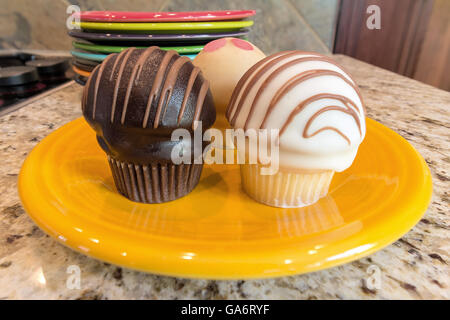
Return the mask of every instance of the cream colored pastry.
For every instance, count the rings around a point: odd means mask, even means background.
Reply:
[[[255,46],[249,42],[238,38],[222,38],[208,43],[200,53],[193,59],[193,64],[201,69],[205,78],[209,80],[211,90],[216,108],[217,116],[215,127],[223,128],[228,126],[225,117],[225,113],[229,100],[234,89],[239,80],[246,71],[257,62],[264,58],[265,54]]]
[[[292,207],[307,205],[315,202],[326,194],[334,172],[346,170],[352,163],[366,132],[364,109],[362,99],[356,84],[347,73],[330,58],[317,53],[297,51],[285,51],[265,58],[249,69],[240,80],[233,93],[227,112],[227,119],[234,128],[251,129],[279,129],[279,172],[273,176],[261,176],[256,169],[258,165],[241,165],[244,189],[256,200],[275,206]],[[267,188],[277,189],[269,192]],[[273,186],[265,186],[266,182]]]

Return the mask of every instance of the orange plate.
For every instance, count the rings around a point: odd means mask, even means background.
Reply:
[[[88,72],[80,69],[75,66],[72,66],[74,72],[80,75],[85,77],[89,77],[91,73],[92,72]]]
[[[293,209],[274,208],[257,203],[245,195],[240,186],[238,165],[217,165],[205,166],[200,183],[192,193],[185,197],[165,204],[142,204],[129,201],[116,192],[105,155],[97,144],[94,133],[81,117],[62,127],[43,140],[30,154],[24,164],[19,177],[19,192],[25,209],[38,226],[62,243],[80,252],[108,262],[143,271],[174,276],[219,279],[264,278],[309,272],[338,265],[368,255],[398,239],[418,222],[428,206],[432,191],[430,172],[422,157],[408,142],[391,130],[371,119],[367,119],[367,134],[353,165],[343,173],[335,174],[328,196],[310,207]]]

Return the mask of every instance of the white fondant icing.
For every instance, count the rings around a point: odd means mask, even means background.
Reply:
[[[280,129],[280,166],[293,168],[343,171],[351,165],[356,155],[357,150],[365,135],[366,130],[364,108],[356,87],[355,83],[347,73],[325,56],[318,54],[291,51],[278,55],[267,57],[264,62],[252,72],[242,86],[236,88],[234,94],[238,96],[233,103],[229,105],[230,111],[229,121],[235,117],[234,128],[257,129]],[[330,94],[342,96],[352,102],[354,105],[333,97],[323,97],[305,104],[306,100],[321,94]],[[254,84],[244,96],[244,92],[249,85],[253,78]],[[312,60],[292,62],[305,57],[316,58]],[[331,74],[320,74],[321,70],[335,72]],[[298,112],[294,111],[301,105],[304,107]],[[329,107],[335,107],[341,110],[328,109],[322,110]],[[285,88],[288,83],[294,83],[291,87]],[[312,76],[302,79],[312,72]],[[285,65],[290,62],[291,66]],[[293,81],[299,79],[297,83]]]

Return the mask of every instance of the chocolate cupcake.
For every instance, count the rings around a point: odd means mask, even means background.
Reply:
[[[208,83],[203,77],[199,69],[192,64],[189,58],[180,56],[174,51],[164,51],[155,46],[147,49],[130,48],[118,54],[111,54],[93,70],[85,86],[82,102],[83,116],[96,132],[99,145],[106,152],[116,187],[121,194],[133,201],[148,203],[159,203],[174,200],[190,193],[199,181],[203,164],[194,162],[194,145],[193,141],[194,129],[204,131],[213,125],[216,115],[213,100]],[[176,146],[178,150],[190,150],[190,163],[175,164],[172,159],[172,151]],[[171,137],[173,130],[184,127],[190,133],[191,139],[172,141]],[[197,121],[201,122],[201,126],[197,126]]]

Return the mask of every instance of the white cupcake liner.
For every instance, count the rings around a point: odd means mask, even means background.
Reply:
[[[245,164],[240,166],[242,186],[245,192],[252,198],[257,201],[270,206],[286,208],[302,207],[313,204],[323,197],[327,195],[329,186],[331,182],[334,172],[332,170],[303,173],[292,172],[279,170],[275,175],[260,175],[261,166],[257,164]]]

